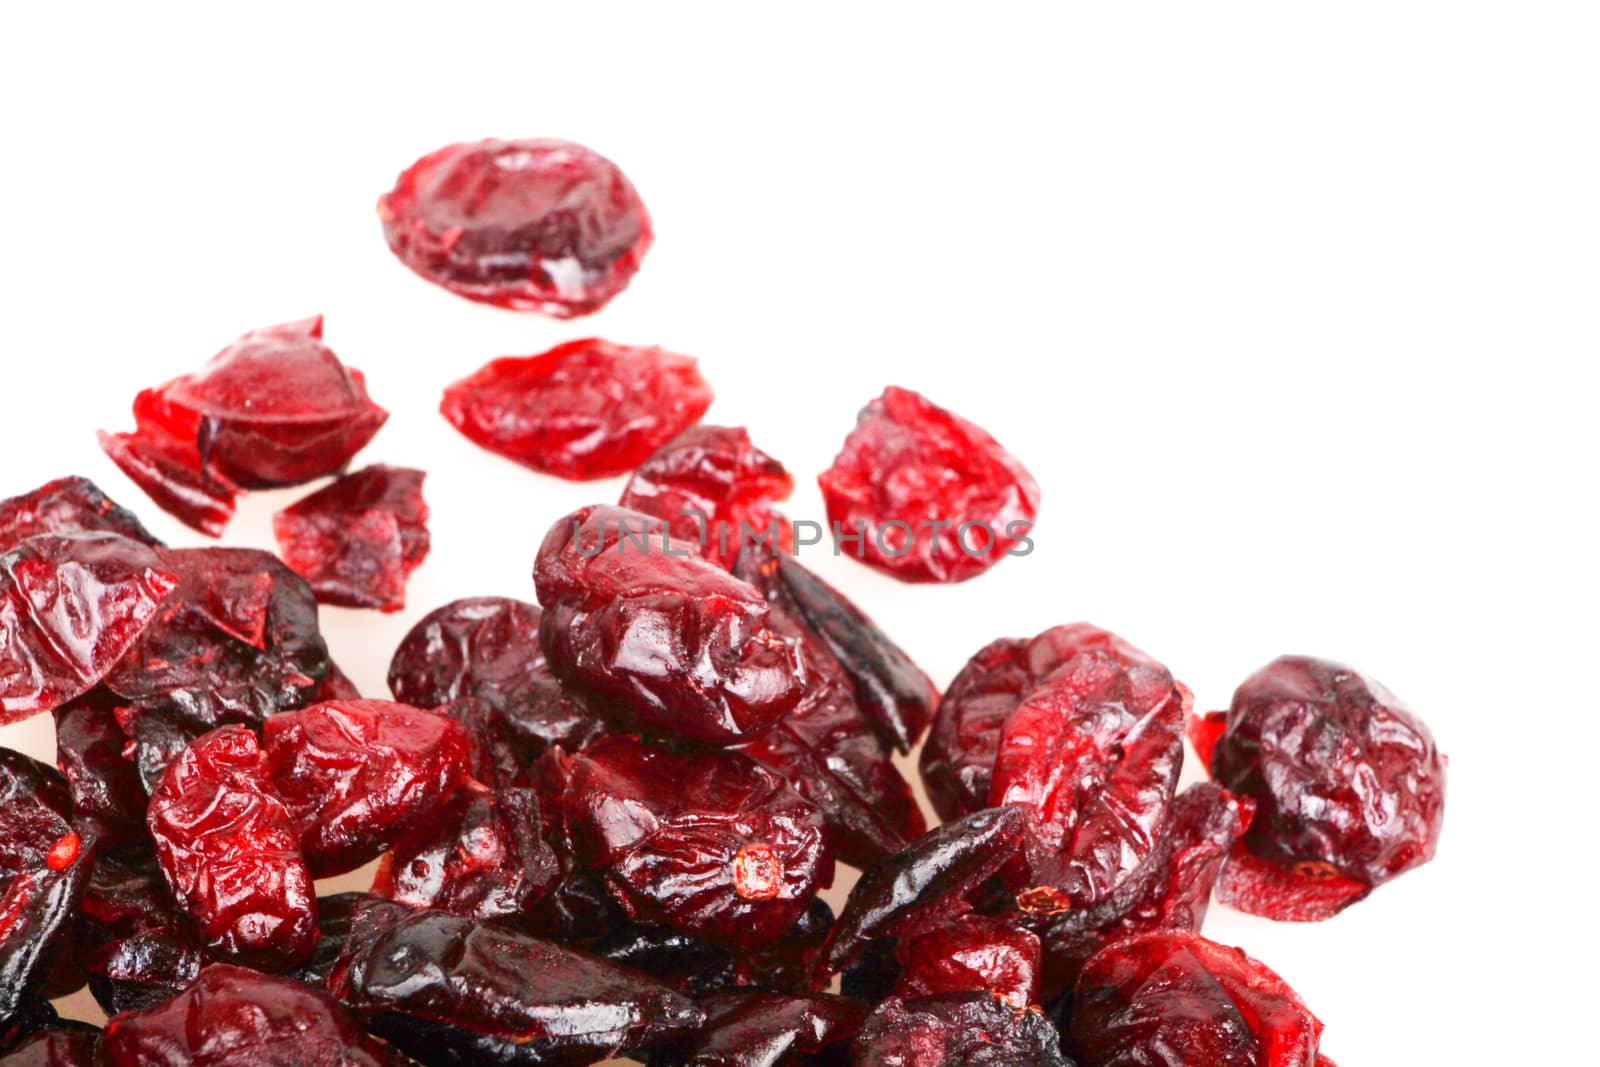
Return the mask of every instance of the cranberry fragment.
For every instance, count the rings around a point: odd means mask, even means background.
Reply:
[[[103,678],[149,626],[177,581],[151,547],[111,533],[47,534],[28,539],[0,555],[0,725],[51,710],[83,694]]]
[[[985,572],[1025,539],[1037,512],[1040,490],[1027,470],[982,429],[911,391],[891,386],[864,408],[832,466],[818,478],[831,522],[845,531],[861,535],[855,557],[889,575],[912,582],[959,582]]]
[[[396,1067],[410,1063],[364,1033],[348,1013],[324,993],[292,981],[221,963],[206,967],[192,987],[167,1003],[117,1016],[107,1024],[100,1053],[104,1067]]]
[[[0,1067],[95,1067],[100,1033],[99,1029],[84,1023],[61,1021],[44,1028],[0,1056]]]
[[[91,532],[113,533],[151,546],[159,546],[160,542],[144,528],[135,515],[115,503],[89,479],[73,476],[52,481],[26,494],[0,501],[0,552],[8,551],[27,538],[44,534]]]
[[[96,689],[54,710],[57,762],[71,789],[73,819],[93,829],[103,851],[127,852],[140,850],[148,846],[143,813],[146,797],[135,768],[122,754],[127,740],[115,716],[117,698],[104,689]]]
[[[206,469],[198,451],[189,440],[177,440],[158,433],[141,430],[135,433],[97,432],[100,447],[119,469],[146,493],[158,507],[191,528],[211,537],[220,537],[236,510],[238,486],[217,472]]]
[[[78,953],[90,977],[90,990],[107,1014],[151,1006],[178,994],[192,982],[206,962],[205,952],[186,918],[178,909],[152,855],[125,860],[104,859],[96,863],[83,899],[83,921],[78,932]]]
[[[345,476],[274,515],[273,529],[285,562],[309,583],[322,603],[355,608],[376,608],[390,613],[404,609],[405,584],[410,574],[423,560],[429,551],[428,508],[422,496],[423,471],[375,465]]]
[[[214,950],[269,969],[290,967],[308,956],[317,936],[314,893],[294,820],[273,789],[265,759],[252,732],[243,726],[231,725],[214,730],[195,741],[168,767],[150,800],[147,817],[163,876],[183,909],[195,920],[206,944]]]
[[[777,941],[793,926],[819,888],[832,884],[833,857],[826,843],[822,816],[778,774],[735,752],[686,751],[627,738],[607,738],[573,758],[565,814],[577,858],[588,868],[605,872],[611,890],[635,919],[662,923],[734,953],[751,952]]]
[[[685,430],[650,455],[635,471],[623,491],[619,505],[664,521],[672,537],[699,545],[702,554],[731,570],[747,540],[769,537],[783,551],[793,550],[790,528],[771,504],[786,499],[793,490],[793,479],[781,463],[754,447],[745,428],[699,425]]]
[[[1307,1067],[1318,1062],[1317,1049],[1322,1026],[1280,977],[1239,950],[1218,945],[1188,931],[1159,931],[1113,944],[1089,961],[1077,981],[1071,1021],[1071,1039],[1084,1067],[1147,1062],[1150,1049],[1162,1049],[1165,1061],[1231,1067]]]
[[[625,346],[593,338],[564,343],[537,356],[498,358],[446,389],[439,410],[456,429],[481,447],[537,471],[572,480],[589,480],[627,473],[701,417],[712,402],[712,390],[699,373],[695,359],[652,347]]]
[[[1237,690],[1210,762],[1211,773],[1222,785],[1255,801],[1258,810],[1243,843],[1258,863],[1230,861],[1219,890],[1225,903],[1269,918],[1322,919],[1366,895],[1362,893],[1433,858],[1443,820],[1447,765],[1426,725],[1381,685],[1344,666],[1307,657],[1285,656],[1252,675]]]
[[[1038,1008],[1017,1009],[985,992],[950,994],[913,1000],[894,997],[881,1004],[867,1020],[854,1044],[852,1064],[858,1067],[1072,1067],[1062,1052],[1057,1030]]]
[[[653,240],[651,221],[633,186],[614,163],[586,147],[557,139],[537,138],[453,144],[421,158],[399,176],[394,188],[379,199],[378,210],[388,245],[401,262],[425,279],[471,300],[564,318],[588,314],[605,305],[628,284]]]
[[[768,604],[758,591],[695,554],[692,546],[667,538],[662,522],[618,508],[594,505],[556,523],[539,550],[534,577],[545,612],[540,629],[541,644],[552,670],[622,725],[710,744],[737,743],[767,730],[794,707],[802,695],[799,642],[770,625]]]
[[[831,1049],[845,1050],[868,1015],[868,1005],[843,997],[820,994],[801,996],[776,993],[741,991],[721,994],[702,1002],[708,1018],[696,1040],[680,1054],[653,1057],[650,1067],[780,1067],[816,1062],[810,1058]]]
[[[895,993],[907,999],[968,991],[984,991],[1019,1009],[1040,1003],[1041,944],[1038,936],[1009,919],[968,915],[927,930],[899,942],[896,953],[902,971]]]

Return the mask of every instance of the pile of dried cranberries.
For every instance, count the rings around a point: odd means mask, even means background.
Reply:
[[[554,522],[531,565],[537,603],[494,595],[446,603],[417,622],[392,655],[389,700],[363,699],[327,655],[317,603],[395,610],[429,547],[421,472],[378,465],[343,473],[386,417],[309,321],[247,333],[199,371],[139,394],[133,433],[102,436],[108,454],[161,506],[203,533],[220,533],[239,491],[339,476],[276,517],[284,560],[250,549],[166,547],[86,478],[65,478],[0,503],[0,724],[47,712],[56,719],[57,767],[0,749],[0,1065],[221,1065],[588,1064],[621,1054],[651,1065],[981,1067],[1082,1064],[1330,1065],[1318,1049],[1322,1024],[1284,981],[1257,960],[1199,935],[1211,898],[1272,919],[1323,920],[1433,855],[1442,823],[1446,766],[1425,725],[1377,683],[1333,662],[1285,656],[1244,681],[1226,712],[1195,716],[1190,693],[1159,660],[1084,622],[986,644],[942,693],[864,612],[801,563],[779,504],[794,480],[740,428],[697,425],[712,397],[692,358],[591,339],[493,363],[448,389],[442,410],[467,437],[519,463],[572,479],[632,473],[618,505],[596,504]],[[609,160],[561,141],[453,145],[414,164],[380,206],[390,246],[416,272],[472,299],[566,316],[595,310],[627,285],[652,237],[635,189]],[[866,564],[908,581],[961,581],[983,572],[1028,539],[1040,493],[1028,471],[981,429],[912,392],[892,387],[868,406],[822,484],[830,518]],[[111,1017],[104,1029],[57,1018],[49,1002],[86,986]],[[897,763],[920,747],[921,781],[942,822],[930,829]],[[837,915],[820,899],[839,863],[863,872]],[[316,881],[372,865],[369,891],[319,896]],[[1211,779],[1179,790],[1187,734]]]

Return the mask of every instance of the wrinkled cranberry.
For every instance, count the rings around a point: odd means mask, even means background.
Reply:
[[[737,743],[768,729],[793,708],[802,696],[799,642],[771,627],[767,602],[757,590],[695,554],[693,546],[667,538],[662,522],[618,508],[594,505],[557,522],[541,544],[533,576],[545,611],[540,628],[541,644],[553,672],[624,726],[711,744]]]
[[[619,505],[664,521],[672,537],[697,544],[702,554],[731,570],[747,539],[770,537],[783,552],[793,550],[789,525],[771,505],[790,496],[794,481],[782,464],[753,446],[744,427],[693,426],[667,442],[641,463],[624,488]]]
[[[587,954],[522,934],[506,927],[434,911],[412,912],[395,904],[399,912],[352,932],[349,949],[329,980],[334,996],[366,1016],[368,1028],[424,1062],[472,1064],[576,1064],[596,1062],[623,1049],[640,1049],[681,1039],[700,1025],[704,1014],[688,999],[643,976]]]
[[[1161,1050],[1164,1062],[1230,1067],[1307,1067],[1319,1061],[1316,1052],[1322,1025],[1278,975],[1239,950],[1218,945],[1188,931],[1160,931],[1112,944],[1086,964],[1077,982],[1072,1009],[1071,1040],[1084,1067],[1149,1062],[1150,1050]]]
[[[1048,1018],[1036,1008],[1018,1009],[985,992],[967,992],[910,1000],[894,997],[881,1004],[866,1021],[854,1043],[852,1064],[856,1067],[1069,1067],[1072,1063],[1062,1054],[1060,1037]]]
[[[44,534],[103,532],[116,534],[154,547],[161,544],[139,521],[134,514],[115,503],[87,478],[72,476],[52,481],[28,493],[0,501],[0,552],[8,551],[27,538]]]
[[[654,239],[649,215],[631,183],[614,163],[585,146],[548,137],[452,144],[417,160],[379,200],[378,210],[388,244],[400,261],[425,279],[471,300],[565,318],[593,313],[617,295],[630,281]]]
[[[1041,946],[1038,936],[1010,919],[969,915],[929,929],[901,941],[896,948],[901,974],[895,993],[906,999],[972,991],[985,991],[1018,1009],[1040,1003]]]
[[[624,737],[601,740],[573,758],[565,802],[566,821],[578,859],[588,868],[605,871],[612,891],[636,919],[662,923],[735,953],[751,952],[777,941],[793,926],[817,891],[832,883],[833,862],[820,813],[791,789],[783,777],[736,752],[685,751]]]
[[[481,447],[537,471],[572,480],[588,480],[627,473],[701,417],[712,402],[712,389],[701,376],[693,358],[652,347],[626,346],[591,338],[564,343],[536,356],[498,358],[446,389],[439,410],[454,427]]]
[[[191,528],[211,537],[220,537],[235,513],[239,487],[219,473],[206,469],[199,453],[191,441],[172,438],[158,432],[140,430],[134,433],[98,432],[98,441],[102,450],[125,475],[147,494],[158,507]]]
[[[1024,540],[1032,526],[1039,502],[1039,488],[1027,470],[982,429],[911,391],[890,386],[864,409],[831,467],[818,478],[830,520],[843,532],[861,537],[853,553],[866,564],[902,580],[918,582],[959,582],[985,572]]]
[[[326,994],[289,979],[269,976],[241,967],[218,963],[208,966],[188,990],[166,1003],[115,1017],[107,1025],[100,1050],[104,1067],[389,1067],[400,1067],[409,1062],[364,1033],[355,1020]]]
[[[813,1058],[827,1050],[845,1051],[871,1010],[868,1005],[843,997],[820,994],[802,996],[778,993],[741,991],[720,994],[701,1002],[708,1018],[696,1039],[684,1048],[651,1057],[650,1067],[786,1067],[819,1062]]]
[[[268,718],[261,734],[268,778],[298,829],[306,861],[314,877],[326,877],[357,869],[426,823],[468,775],[468,743],[463,731],[453,721],[426,711],[384,701],[351,701],[320,704]]]
[[[151,624],[177,580],[151,547],[111,533],[47,534],[29,539],[0,555],[0,725],[51,710],[83,694],[105,677]]]
[[[1228,863],[1218,893],[1228,905],[1275,919],[1308,920],[1327,918],[1385,881],[1432,859],[1442,827],[1447,767],[1426,725],[1381,685],[1344,666],[1306,657],[1285,656],[1252,675],[1237,690],[1211,757],[1210,770],[1220,784],[1255,801],[1258,810],[1244,841],[1249,855]]]
[[[206,945],[219,952],[270,969],[292,966],[309,955],[317,936],[314,892],[294,820],[274,791],[255,735],[243,726],[229,724],[200,737],[169,766],[151,798],[146,816],[163,875],[180,905],[197,924]]]
[[[369,914],[391,909],[391,903],[375,895],[361,892],[346,892],[319,897],[316,905],[319,936],[313,953],[299,966],[285,975],[312,986],[324,988],[331,973],[346,949],[352,935]]]
[[[90,976],[90,990],[107,1014],[154,1005],[178,994],[192,982],[207,961],[204,949],[168,890],[152,854],[125,860],[105,858],[96,863],[83,899],[83,914],[77,934],[78,954]]]
[[[274,515],[273,530],[285,562],[311,585],[321,603],[354,608],[374,608],[390,613],[404,609],[406,580],[429,552],[428,509],[422,495],[423,471],[375,465],[345,476]]]
[[[73,819],[93,829],[103,851],[124,853],[149,847],[143,817],[145,797],[135,766],[122,755],[126,739],[116,717],[117,697],[103,689],[95,689],[55,710],[57,764],[71,788]]]

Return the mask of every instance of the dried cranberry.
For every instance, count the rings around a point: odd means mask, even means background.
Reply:
[[[363,699],[354,682],[333,662],[329,661],[327,674],[313,694],[310,703],[359,700]]]
[[[821,815],[778,774],[734,752],[690,752],[627,738],[600,740],[573,759],[564,813],[578,858],[588,868],[605,871],[612,890],[635,918],[662,923],[735,953],[751,952],[779,940],[799,918],[818,889],[832,883],[833,863]]]
[[[0,1067],[95,1067],[100,1033],[98,1028],[84,1023],[69,1021],[62,1021],[44,1028],[0,1056]]]
[[[985,572],[1024,540],[1034,522],[1040,490],[1027,470],[982,429],[911,391],[890,386],[864,409],[831,467],[818,478],[830,518],[837,528],[859,538],[854,554],[869,565],[902,580],[920,582],[959,582]]]
[[[453,144],[421,158],[399,176],[394,189],[380,198],[378,209],[387,242],[400,261],[425,279],[472,300],[564,318],[596,312],[627,286],[652,242],[651,220],[633,186],[614,163],[586,147],[557,139],[537,138]]]
[[[308,956],[317,937],[314,892],[294,820],[274,791],[254,733],[242,726],[230,724],[195,740],[167,769],[150,800],[147,817],[163,876],[183,909],[196,921],[206,944],[215,950],[269,969],[290,967]]]
[[[703,555],[731,570],[746,540],[769,537],[783,552],[793,550],[790,527],[771,505],[790,496],[794,481],[782,464],[753,446],[746,428],[699,425],[687,429],[651,454],[635,471],[623,491],[619,505],[664,520],[672,537],[698,544]]]
[[[152,854],[125,860],[103,857],[95,866],[83,899],[83,915],[77,935],[79,955],[89,973],[91,991],[107,1014],[151,1006],[178,994],[192,982],[206,962],[206,952],[170,894]]]
[[[145,492],[158,507],[191,528],[211,537],[220,537],[236,510],[238,486],[217,472],[206,469],[198,451],[192,442],[142,430],[134,433],[98,432],[98,441],[102,450],[125,475]]]
[[[143,815],[146,795],[140,783],[136,769],[123,755],[126,738],[116,718],[117,697],[103,689],[96,689],[54,710],[57,763],[71,787],[73,819],[93,829],[103,851],[124,853],[149,847]]]
[[[1188,931],[1160,931],[1112,944],[1085,965],[1075,989],[1071,1023],[1071,1040],[1084,1067],[1147,1062],[1151,1049],[1160,1049],[1165,1062],[1231,1067],[1304,1067],[1320,1062],[1316,1052],[1322,1025],[1280,977],[1239,950],[1218,945]]]
[[[650,1067],[792,1067],[818,1062],[814,1057],[828,1049],[846,1050],[871,1009],[864,1003],[843,997],[819,994],[801,996],[778,993],[740,991],[720,994],[702,1002],[708,1018],[698,1037],[683,1050],[651,1057]]]
[[[737,743],[768,729],[795,707],[802,694],[798,642],[768,625],[769,607],[759,592],[696,554],[692,546],[667,538],[662,522],[615,507],[593,506],[557,522],[540,547],[534,575],[544,614],[539,635],[550,669],[625,726],[712,744]]]
[[[968,915],[934,927],[901,941],[896,948],[901,974],[895,993],[907,999],[968,991],[985,991],[1018,1009],[1040,1003],[1041,944],[1037,936],[1011,919]]]
[[[701,417],[712,401],[712,392],[692,358],[652,347],[626,346],[591,338],[564,343],[536,356],[498,358],[446,389],[439,410],[455,428],[481,447],[535,470],[571,480],[588,480],[627,473]]]
[[[985,992],[967,992],[911,1000],[895,997],[883,1002],[866,1021],[854,1043],[852,1065],[860,1067],[1072,1067],[1062,1052],[1057,1030],[1038,1008],[1018,1009]]]
[[[314,877],[326,877],[356,869],[426,823],[468,775],[468,744],[463,731],[449,719],[400,704],[378,701],[324,703],[268,718],[261,734],[268,778],[299,830],[301,847]]]
[[[59,1016],[48,1000],[35,996],[23,996],[19,1000],[17,1009],[8,1015],[0,1015],[0,1052],[9,1051],[29,1037],[57,1023]]]
[[[1251,676],[1237,690],[1209,767],[1219,783],[1256,801],[1257,811],[1244,842],[1255,863],[1229,861],[1218,892],[1225,903],[1266,917],[1305,920],[1326,918],[1382,883],[1432,859],[1442,827],[1447,767],[1426,725],[1381,685],[1344,666],[1306,657],[1284,656]]]
[[[47,534],[29,539],[0,555],[0,725],[51,710],[83,694],[107,675],[156,617],[161,604],[178,582],[151,547],[111,533]]]
[[[135,515],[110,499],[91,480],[74,476],[52,481],[26,494],[0,501],[0,552],[8,551],[27,538],[44,534],[91,532],[113,533],[151,546],[159,546],[160,542],[144,528]]]
[[[404,609],[405,584],[410,574],[423,560],[429,551],[428,508],[422,496],[423,471],[375,465],[345,476],[274,515],[273,529],[285,562],[309,582],[321,603],[357,608],[376,608],[390,613]]]
[[[106,1067],[401,1067],[409,1062],[364,1033],[355,1020],[326,994],[289,979],[269,976],[241,967],[218,963],[207,967],[189,989],[169,1002],[114,1017],[107,1025],[101,1044],[101,1063]]]

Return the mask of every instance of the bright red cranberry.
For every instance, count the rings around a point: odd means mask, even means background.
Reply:
[[[424,471],[376,465],[345,476],[274,515],[273,527],[284,561],[310,584],[321,603],[396,612],[405,607],[405,582],[429,552],[428,509],[422,495]]]
[[[591,338],[564,343],[537,356],[498,358],[446,389],[439,410],[456,429],[481,447],[537,471],[573,480],[588,480],[627,473],[700,418],[712,402],[712,390],[700,374],[694,358],[651,347],[627,346]]]
[[[217,472],[205,469],[199,454],[191,442],[176,440],[143,432],[115,434],[99,430],[98,439],[101,448],[123,473],[144,491],[158,507],[191,528],[211,537],[220,537],[236,510],[238,486]]]
[[[152,546],[159,546],[160,542],[141,524],[135,515],[109,498],[91,480],[74,476],[52,481],[28,493],[0,501],[0,552],[8,551],[27,538],[43,534],[98,532],[112,533]]]
[[[1018,1009],[986,992],[966,992],[910,1000],[895,996],[881,1004],[863,1026],[853,1046],[852,1067],[1071,1067],[1071,1062],[1062,1054],[1059,1034],[1048,1018],[1037,1008]]]
[[[447,146],[420,159],[400,175],[394,189],[380,198],[378,209],[387,242],[397,257],[420,276],[468,299],[565,318],[596,312],[628,285],[653,239],[650,217],[632,185],[616,165],[588,148],[566,141],[547,139],[487,140]]]
[[[830,520],[845,533],[859,536],[859,547],[847,550],[872,567],[903,580],[919,582],[959,582],[985,572],[1024,540],[1034,521],[1039,501],[1039,488],[1025,468],[982,429],[909,390],[890,387],[863,410],[831,468],[818,477]]]
[[[896,994],[907,999],[951,993],[985,991],[1019,1010],[1040,1003],[1041,944],[1037,936],[1011,919],[968,915],[934,927],[899,942],[895,951],[902,970]]]

